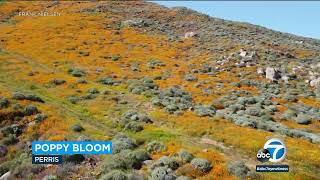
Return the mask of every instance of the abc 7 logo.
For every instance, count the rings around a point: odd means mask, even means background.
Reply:
[[[264,148],[259,150],[257,154],[257,160],[261,162],[268,162],[266,161],[274,162],[278,162],[283,161],[286,155],[286,148],[284,144],[281,140],[277,139],[270,139],[265,143]]]

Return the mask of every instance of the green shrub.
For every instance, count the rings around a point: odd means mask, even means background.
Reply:
[[[75,77],[81,77],[85,75],[86,73],[84,70],[75,68],[72,68],[68,70],[68,73]]]
[[[114,141],[113,139],[113,153],[115,154],[127,149],[135,149],[133,148],[137,147],[135,140],[132,139],[127,137],[116,137]]]
[[[194,157],[192,154],[185,150],[181,150],[178,152],[178,156],[185,162],[191,162],[191,161]]]
[[[265,114],[267,115],[263,115],[261,118],[262,121],[274,121],[273,117],[271,115]]]
[[[168,167],[158,167],[154,169],[151,174],[151,179],[154,180],[175,180],[176,178],[176,176],[175,176],[173,171],[172,170],[167,168]]]
[[[210,117],[214,116],[216,112],[215,108],[211,106],[197,105],[194,107],[194,111],[198,116],[202,117],[206,116],[210,116]]]
[[[122,155],[124,154],[118,155],[120,154],[115,154],[110,157],[106,159],[102,166],[103,171],[110,172],[108,171],[117,170],[127,170],[129,166],[128,163],[131,160],[129,159],[128,159],[123,156]]]
[[[175,180],[191,180],[193,179],[187,176],[180,176]]]
[[[154,82],[153,80],[147,77],[145,77],[138,80],[134,79],[135,80],[129,80],[128,82],[129,86],[128,87],[129,91],[133,93],[134,94],[141,94],[143,93],[148,94],[148,93],[152,94],[154,89],[155,90],[159,88],[158,87]]]
[[[286,120],[292,120],[296,118],[297,117],[297,113],[294,111],[289,109],[285,111],[284,112],[281,116],[281,119]]]
[[[78,79],[76,82],[79,84],[87,84],[88,82],[84,79]]]
[[[0,109],[5,108],[7,108],[8,107],[10,103],[9,102],[6,98],[0,98]]]
[[[166,156],[163,156],[154,163],[151,168],[153,169],[157,167],[161,167],[163,166],[169,168],[173,170],[175,170],[179,167],[179,163],[174,159],[170,157]]]
[[[44,114],[36,114],[34,119],[36,123],[40,123],[44,120],[48,118],[48,116]]]
[[[112,61],[116,61],[120,60],[121,57],[118,55],[113,55],[110,57]]]
[[[289,102],[296,102],[298,100],[295,95],[286,94],[284,97],[285,100]]]
[[[157,59],[152,59],[147,63],[147,67],[150,69],[155,69],[153,68],[157,67],[165,66],[165,64],[161,61]]]
[[[77,138],[77,141],[88,141],[86,142],[91,141],[93,140],[88,136],[82,135],[81,135]]]
[[[245,106],[240,104],[233,104],[229,106],[228,109],[230,111],[233,113],[235,113],[240,110],[245,110]]]
[[[252,104],[254,104],[258,102],[257,99],[258,98],[252,97],[239,97],[238,100],[239,103],[243,105]]]
[[[133,71],[139,71],[140,70],[139,65],[140,64],[131,64],[130,69]]]
[[[21,93],[17,92],[14,93],[12,98],[16,100],[26,100],[39,102],[44,103],[44,102],[41,97],[40,97],[36,95],[25,95]]]
[[[38,102],[44,103],[44,100],[40,97],[36,95],[26,95],[25,98],[26,100]]]
[[[133,131],[134,132],[138,132],[143,130],[143,127],[141,123],[135,122],[134,121],[127,123],[125,126],[125,130]]]
[[[190,94],[185,91],[181,90],[179,86],[176,86],[163,90],[156,94],[157,96],[152,99],[152,104],[156,106],[164,107],[167,112],[171,114],[172,114],[176,111],[184,111],[192,107],[193,105],[192,98]]]
[[[241,83],[237,82],[235,82],[231,84],[232,86],[237,87],[241,87]]]
[[[32,164],[24,162],[20,164],[17,164],[17,166],[15,166],[13,171],[12,172],[13,176],[18,179],[26,179],[31,176],[29,175],[31,174],[38,174],[46,168],[42,165]]]
[[[98,82],[105,85],[115,85],[119,84],[119,81],[114,80],[112,77],[105,77],[100,79],[99,78]]]
[[[79,55],[82,56],[89,56],[91,54],[89,52],[85,51],[79,51]]]
[[[96,98],[98,96],[95,94],[88,94],[86,95],[82,96],[81,95],[80,100],[91,100]]]
[[[56,174],[59,180],[66,179],[68,179],[69,178],[71,174],[77,173],[79,170],[78,166],[73,163],[67,162],[64,163],[58,166],[56,170]]]
[[[101,92],[96,88],[92,88],[88,90],[88,93],[93,94],[98,94]]]
[[[197,77],[196,77],[191,74],[186,74],[184,77],[185,80],[188,81],[197,81],[198,80]]]
[[[77,125],[74,125],[70,128],[74,131],[77,132],[81,132],[85,130],[81,125],[75,124]]]
[[[1,132],[2,132],[4,136],[9,136],[10,134],[16,136],[16,137],[20,135],[22,132],[21,126],[20,126],[16,124],[12,124],[12,125],[4,127],[5,128],[2,128]]]
[[[229,173],[238,177],[241,179],[250,178],[255,178],[255,174],[249,171],[251,170],[243,163],[245,162],[239,161],[235,162],[232,162],[232,163],[228,165],[228,169]]]
[[[130,160],[131,161],[127,164],[131,165],[129,166],[135,169],[140,169],[142,165],[143,161],[151,159],[150,158],[150,157],[148,153],[145,150],[140,149],[133,151],[132,151],[128,153],[124,154],[125,153],[120,153],[125,155],[124,156],[122,156]]]
[[[247,107],[245,111],[246,113],[247,114],[253,116],[258,116],[259,118],[262,114],[262,109],[258,107],[248,107],[248,109]]]
[[[22,112],[24,108],[21,104],[17,103],[13,105],[13,110],[16,111],[21,111]]]
[[[24,110],[24,114],[29,116],[30,115],[31,115],[35,114],[39,112],[36,106],[32,105],[27,105]]]
[[[131,121],[137,121],[147,123],[152,123],[152,121],[147,115],[140,113],[139,113],[135,111],[129,111],[125,113],[124,113],[121,118],[120,122],[123,124],[126,124]]]
[[[104,175],[99,179],[101,180],[128,180],[128,178],[127,174],[122,171],[118,170],[114,170]]]
[[[59,86],[57,85],[61,85],[65,83],[66,83],[66,81],[62,79],[54,79],[50,82],[53,84]]]
[[[297,119],[296,117],[296,122],[299,124],[307,125],[311,123],[312,121],[311,117],[305,114],[298,114]]]
[[[150,153],[151,153],[157,152],[156,153],[162,152],[167,150],[167,149],[166,145],[161,142],[155,141],[151,141],[153,142],[148,143],[147,147],[147,151]]]
[[[209,172],[212,168],[212,167],[208,160],[199,158],[195,158],[191,161],[191,165],[195,168],[201,171],[202,172]]]
[[[42,180],[58,180],[58,177],[55,175],[47,175],[43,177]]]
[[[273,113],[277,111],[278,111],[278,109],[276,105],[269,105],[271,106],[266,106],[265,109],[271,113]]]
[[[25,99],[25,95],[21,93],[17,92],[16,92],[14,93],[13,94],[12,99],[19,100],[24,100]]]
[[[68,100],[69,101],[73,104],[75,104],[81,100],[82,99],[76,96],[70,96],[67,98]]]
[[[102,166],[105,171],[118,170],[122,170],[139,169],[141,168],[143,161],[147,160],[151,159],[150,158],[149,154],[145,151],[141,149],[135,150],[134,151],[130,150],[126,149],[128,150],[124,150],[119,153],[113,155],[107,159],[106,160],[103,164],[103,166]]]

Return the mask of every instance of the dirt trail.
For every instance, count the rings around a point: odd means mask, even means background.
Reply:
[[[200,143],[203,144],[211,146],[214,146],[223,150],[223,152],[219,152],[229,161],[243,161],[250,169],[254,169],[255,170],[257,163],[257,162],[254,156],[253,158],[248,157],[244,157],[239,154],[235,149],[220,142],[210,139],[206,137],[202,137]]]

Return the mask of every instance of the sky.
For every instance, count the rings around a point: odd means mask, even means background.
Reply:
[[[183,6],[211,16],[228,20],[247,22],[252,24],[259,25],[275,30],[313,38],[320,39],[320,2],[312,1],[152,1],[168,7]]]

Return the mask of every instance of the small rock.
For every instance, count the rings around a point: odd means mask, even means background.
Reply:
[[[320,77],[316,79],[310,81],[309,83],[311,87],[315,87],[320,85]]]
[[[263,68],[259,68],[258,67],[257,72],[259,75],[264,75],[265,73],[265,72]]]
[[[275,81],[281,78],[280,71],[277,70],[277,69],[269,67],[267,67],[266,70],[266,78],[272,81]]]
[[[9,180],[11,176],[11,172],[9,171],[7,172],[0,177],[0,180]]]
[[[197,36],[198,34],[195,32],[191,32],[193,31],[189,32],[186,32],[184,36],[184,38],[188,38]]]

